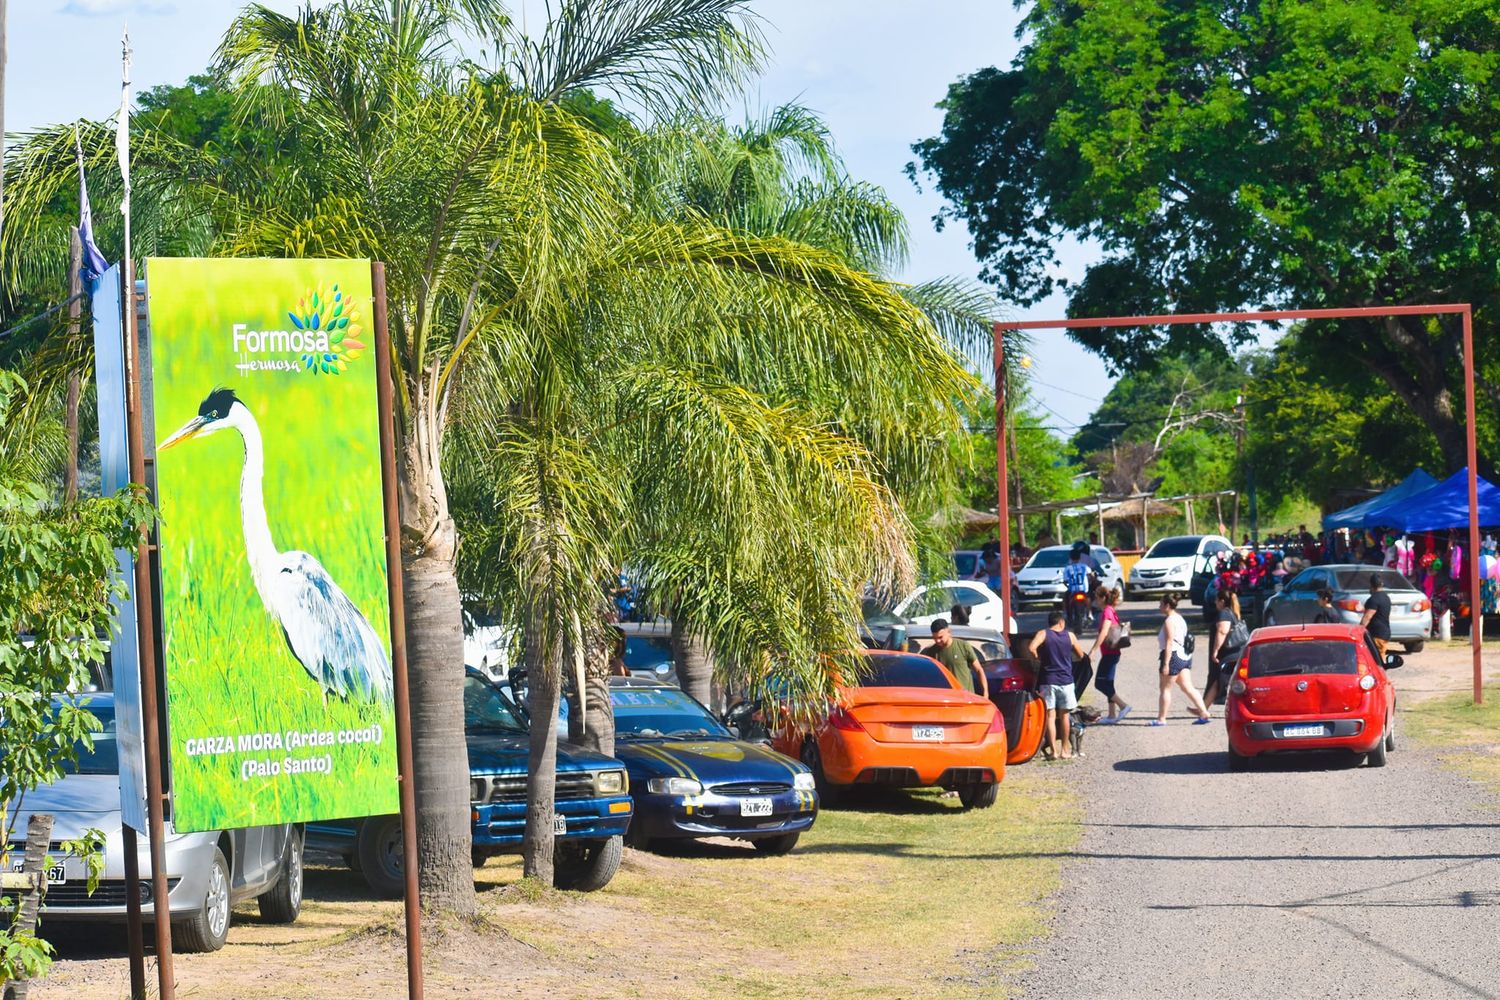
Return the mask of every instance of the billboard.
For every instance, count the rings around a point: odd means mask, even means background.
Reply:
[[[387,574],[370,263],[346,260],[222,260],[165,258],[148,260],[146,272],[154,410],[164,672],[174,828],[184,832],[397,812],[398,808]]]

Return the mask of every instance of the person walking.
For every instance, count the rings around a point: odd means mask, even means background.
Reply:
[[[1361,624],[1366,628],[1375,644],[1383,665],[1386,656],[1387,646],[1391,637],[1390,621],[1391,607],[1390,597],[1384,591],[1384,585],[1379,573],[1371,573],[1370,578],[1370,597],[1365,601]]]
[[[1069,630],[1076,634],[1082,633],[1088,610],[1088,597],[1090,574],[1087,563],[1083,559],[1084,551],[1075,545],[1069,555],[1069,560],[1063,571],[1065,619]]]
[[[983,670],[983,661],[976,649],[965,640],[953,636],[949,623],[945,619],[939,618],[932,622],[930,628],[932,644],[922,652],[945,666],[966,691],[988,697],[987,679]],[[976,686],[976,674],[978,682],[978,690]]]
[[[1071,758],[1069,713],[1077,707],[1073,665],[1075,658],[1082,659],[1085,655],[1073,633],[1067,630],[1065,616],[1056,610],[1049,613],[1048,627],[1036,634],[1029,647],[1031,654],[1040,664],[1039,688],[1046,713],[1046,738],[1058,760]]]
[[[1248,630],[1243,624],[1237,593],[1231,591],[1220,591],[1215,599],[1218,610],[1212,633],[1208,666],[1209,677],[1203,696],[1205,706],[1215,706],[1220,695],[1227,691],[1230,675],[1249,638]]]
[[[1100,586],[1094,591],[1101,608],[1099,629],[1093,646],[1087,654],[1091,660],[1096,651],[1101,653],[1093,682],[1096,689],[1107,698],[1107,715],[1098,721],[1102,724],[1115,724],[1130,713],[1132,707],[1117,695],[1115,683],[1115,675],[1121,656],[1121,649],[1111,645],[1111,641],[1118,641],[1122,625],[1116,608],[1121,595],[1119,589]]]
[[[1151,722],[1150,726],[1166,726],[1171,699],[1171,688],[1174,683],[1182,689],[1191,706],[1200,715],[1194,724],[1206,724],[1211,721],[1210,714],[1193,684],[1191,674],[1191,658],[1186,649],[1188,634],[1187,623],[1177,611],[1178,596],[1170,593],[1162,597],[1159,607],[1165,620],[1158,634],[1159,656],[1159,702],[1157,718]]]
[[[1315,624],[1342,624],[1343,620],[1338,609],[1334,604],[1332,591],[1326,588],[1317,591],[1317,603],[1314,610],[1311,622]]]

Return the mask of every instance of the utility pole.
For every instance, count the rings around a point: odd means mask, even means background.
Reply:
[[[1243,394],[1238,394],[1236,399],[1235,410],[1237,418],[1235,430],[1236,450],[1236,471],[1242,466],[1244,419]],[[1240,517],[1241,491],[1237,490],[1234,497],[1233,518],[1230,539],[1233,544],[1238,545],[1240,536]]]
[[[7,53],[6,27],[7,19],[7,0],[0,0],[0,168],[3,168],[4,156],[4,120],[5,84]],[[0,230],[3,230],[3,169],[0,169]]]
[[[70,504],[77,499],[79,472],[79,406],[81,391],[80,374],[75,369],[67,377],[65,422],[67,442],[67,454],[64,475],[65,501]],[[69,307],[69,337],[81,336],[82,288],[82,274],[83,256],[81,235],[78,227],[71,227],[68,292],[71,300]]]

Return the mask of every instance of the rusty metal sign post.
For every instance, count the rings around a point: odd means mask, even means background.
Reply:
[[[1480,595],[1480,542],[1478,512],[1475,383],[1471,303],[1422,304],[1328,309],[1281,310],[1152,315],[1003,322],[994,324],[994,370],[996,399],[998,526],[1002,557],[1001,590],[1008,605],[1011,600],[1010,536],[1007,464],[1004,335],[1007,331],[1057,329],[1088,329],[1199,324],[1222,322],[1260,322],[1290,320],[1376,318],[1399,316],[1459,315],[1462,321],[1466,417],[1467,480],[1469,509],[1468,542],[1471,620],[1473,700],[1476,705],[1482,703],[1482,623]]]

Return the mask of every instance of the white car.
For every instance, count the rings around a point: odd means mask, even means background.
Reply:
[[[1021,605],[1059,604],[1064,596],[1063,570],[1070,560],[1072,549],[1071,545],[1059,545],[1037,549],[1015,577]],[[1121,587],[1121,570],[1112,552],[1104,546],[1091,546],[1090,553],[1096,566],[1099,583],[1110,589]]]
[[[962,605],[970,609],[970,624],[974,626],[999,628],[1006,621],[1002,599],[985,584],[977,581],[944,580],[930,585],[919,587],[894,607],[894,614],[909,622],[926,625],[939,618],[950,619],[953,605]],[[1012,617],[1008,623],[1010,632],[1017,631]]]
[[[1219,553],[1230,551],[1233,547],[1228,539],[1220,535],[1186,535],[1166,537],[1157,541],[1131,569],[1125,595],[1128,600],[1170,593],[1189,594],[1195,571],[1202,565],[1211,565]]]

